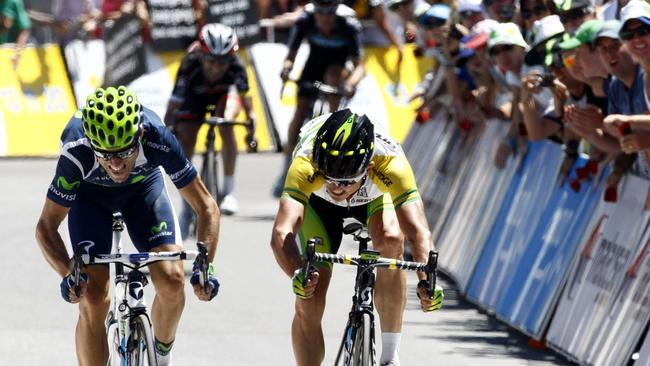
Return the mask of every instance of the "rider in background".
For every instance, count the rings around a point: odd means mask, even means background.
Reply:
[[[61,153],[36,230],[36,237],[44,256],[50,265],[62,278],[60,286],[62,296],[66,301],[79,304],[80,314],[76,329],[76,346],[79,365],[106,365],[108,354],[105,321],[110,306],[109,289],[109,265],[88,265],[83,270],[80,297],[76,296],[70,271],[72,263],[58,229],[63,219],[68,218],[68,230],[72,246],[91,256],[110,253],[112,248],[112,213],[121,212],[135,247],[141,252],[182,251],[174,212],[160,167],[164,169],[182,196],[197,213],[197,239],[208,246],[210,264],[216,252],[220,217],[218,208],[175,138],[155,113],[138,102],[135,94],[122,86],[116,88],[98,89],[87,97],[86,105],[71,118],[61,135]],[[184,290],[184,269],[181,261],[153,263],[149,267],[156,292],[151,311],[159,364],[165,366],[171,363],[171,350],[185,301]],[[209,279],[212,290],[207,294],[199,284],[199,270],[196,261],[191,281],[198,298],[205,301],[212,299],[217,293],[219,284],[212,274]]]
[[[371,121],[364,115],[360,116],[344,109],[315,119],[303,127],[287,177],[273,229],[271,243],[276,260],[284,272],[293,279],[293,288],[296,298],[292,332],[294,355],[299,366],[320,365],[324,358],[324,342],[321,325],[332,268],[331,264],[316,263],[317,270],[308,274],[304,273],[304,264],[298,248],[298,241],[303,252],[309,238],[319,235],[324,241],[315,249],[319,252],[336,253],[341,243],[344,218],[352,217],[367,224],[374,249],[379,251],[383,257],[403,259],[405,238],[411,243],[414,260],[426,263],[429,250],[433,248],[433,242],[411,168],[399,144],[386,134],[376,131]],[[381,365],[399,365],[398,349],[401,337],[402,318],[406,300],[406,278],[404,272],[379,269],[377,274],[375,304],[379,313],[382,335]],[[437,310],[442,306],[443,290],[437,286],[433,294],[427,294],[425,274],[418,271],[419,281],[417,291],[423,311]],[[306,276],[310,277],[305,288],[301,282]]]
[[[238,48],[238,39],[232,28],[217,23],[204,26],[199,32],[198,40],[191,45],[188,53],[182,60],[164,118],[166,125],[173,128],[186,156],[191,161],[193,156],[198,132],[210,107],[214,107],[212,115],[231,120],[235,119],[242,107],[251,126],[247,140],[250,150],[256,145],[253,134],[254,116],[251,99],[248,94],[249,85],[244,63],[235,55]],[[224,175],[223,185],[220,189],[221,213],[229,215],[236,213],[239,208],[236,198],[233,196],[235,165],[238,152],[233,126],[218,126],[222,141],[222,151]],[[184,203],[181,215],[181,230],[183,238],[187,238],[192,214],[190,207]],[[233,86],[236,91],[230,92]]]
[[[307,40],[309,44],[309,55],[298,82],[298,94],[296,110],[288,128],[287,142],[284,148],[286,162],[283,174],[277,181],[273,191],[275,197],[279,197],[282,191],[287,169],[290,163],[291,154],[297,142],[298,135],[304,120],[308,117],[312,103],[317,97],[317,91],[309,87],[314,81],[320,81],[339,88],[347,98],[353,96],[357,85],[365,75],[365,69],[362,60],[363,53],[360,38],[361,26],[353,10],[341,4],[336,0],[315,0],[306,6],[303,13],[292,28],[288,44],[289,51],[284,62],[281,74],[282,81],[286,82],[293,67],[298,50],[303,39]],[[340,97],[333,97],[328,100],[331,112],[337,110],[340,102]],[[352,70],[345,66],[349,60],[352,65]]]

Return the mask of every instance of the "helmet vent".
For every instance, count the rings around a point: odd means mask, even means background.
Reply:
[[[131,96],[127,96],[127,103],[132,103],[133,101],[133,97]]]
[[[116,116],[117,120],[120,121],[124,118],[124,113],[122,112],[118,112]]]
[[[88,113],[88,115],[91,120],[94,119],[95,119],[95,112],[92,110],[91,109]]]
[[[112,130],[114,129],[114,122],[110,120],[107,123],[107,129]]]
[[[106,98],[106,99],[108,103],[112,103],[114,99],[114,96],[112,94],[108,94]]]
[[[100,90],[99,89],[96,93],[96,97],[98,98],[102,98],[103,96],[103,92]]]
[[[125,104],[124,103],[122,100],[118,100],[116,104],[118,109],[123,108],[121,107]]]
[[[129,115],[132,113],[132,109],[130,106],[126,108],[126,114]]]
[[[132,126],[132,125],[131,121],[127,121],[125,125],[125,129],[128,131],[131,130]]]
[[[97,103],[97,109],[102,110],[103,110],[104,106],[103,103]]]
[[[118,94],[119,96],[123,96],[125,93],[125,89],[123,87],[119,87],[121,88],[118,88]]]
[[[110,136],[109,134],[108,139],[109,144],[114,145],[115,143],[115,136],[111,135]]]
[[[125,141],[125,145],[126,143],[127,145],[131,143],[130,142],[134,139],[133,138],[132,136],[128,136]]]
[[[124,129],[123,127],[119,127],[117,130],[117,137],[121,139],[122,137],[123,139],[124,133]]]
[[[98,133],[99,137],[102,141],[106,141],[106,135],[104,131],[100,129],[99,131],[98,129]]]
[[[103,115],[101,114],[97,114],[97,118],[96,118],[98,122],[102,123],[104,119],[103,120]]]
[[[113,114],[114,110],[115,109],[111,106],[108,106],[106,109],[106,111],[109,116]]]

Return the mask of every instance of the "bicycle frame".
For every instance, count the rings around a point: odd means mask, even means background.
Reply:
[[[192,260],[200,253],[196,251],[162,252],[123,253],[121,233],[125,229],[121,213],[114,213],[113,218],[113,237],[112,242],[113,246],[111,254],[103,254],[92,256],[83,253],[80,258],[84,264],[114,264],[115,272],[115,288],[110,310],[106,320],[109,350],[109,365],[130,365],[129,355],[142,345],[132,341],[137,319],[146,318],[145,327],[151,328],[151,322],[147,312],[147,306],[144,294],[144,288],[148,283],[147,276],[138,269],[156,261]],[[125,273],[124,267],[131,268],[129,272]],[[118,354],[112,354],[117,347]]]
[[[367,236],[367,232],[360,223],[354,223],[346,226],[343,231],[346,234],[354,234],[354,238],[359,244],[358,256],[321,253],[316,253],[315,248],[318,242],[323,239],[316,237],[308,240],[305,255],[305,273],[309,273],[314,262],[321,261],[358,266],[355,281],[355,292],[352,298],[352,305],[341,343],[336,358],[335,365],[339,365],[342,357],[344,366],[358,365],[359,349],[362,345],[356,344],[357,332],[363,328],[363,337],[369,337],[368,354],[369,360],[362,359],[363,365],[376,365],[374,305],[375,268],[381,268],[417,271],[427,272],[428,289],[432,294],[435,287],[436,278],[437,252],[430,251],[427,263],[412,262],[380,257],[380,253],[368,248],[371,239]],[[366,326],[367,330],[363,327],[365,322],[370,322]],[[362,236],[363,231],[366,235]]]

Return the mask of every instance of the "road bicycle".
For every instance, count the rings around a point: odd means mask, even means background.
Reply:
[[[340,88],[330,85],[320,81],[304,81],[289,79],[288,80],[308,90],[315,91],[316,97],[311,102],[308,114],[305,119],[305,122],[327,113],[331,112],[328,99],[332,97],[339,97],[340,98],[338,109],[342,109],[346,107],[349,102],[349,99]],[[283,83],[280,93],[281,99],[284,91],[285,83]]]
[[[219,126],[246,126],[247,132],[246,143],[250,152],[257,152],[257,142],[254,137],[254,127],[250,121],[237,121],[225,119],[226,118],[212,116],[205,119],[204,121],[208,126],[206,138],[206,148],[204,153],[200,175],[203,182],[210,193],[219,204],[223,197],[219,194],[218,173],[218,151],[216,148],[216,137],[215,128]]]
[[[430,251],[427,263],[412,262],[380,257],[380,253],[369,248],[371,240],[365,227],[356,221],[345,226],[343,230],[344,234],[351,234],[359,246],[358,256],[335,254],[319,253],[315,252],[315,247],[322,242],[321,238],[315,237],[308,240],[305,252],[305,258],[304,273],[311,273],[314,262],[327,262],[357,266],[354,294],[352,298],[352,305],[334,365],[355,366],[365,366],[376,365],[374,310],[374,304],[375,268],[384,268],[395,270],[424,271],[427,275],[427,292],[432,295],[435,289],[438,252]],[[307,281],[310,276],[305,276],[302,286],[307,286]]]
[[[74,288],[76,295],[80,294],[79,280],[82,266],[97,264],[114,264],[115,286],[111,307],[106,320],[107,337],[109,350],[109,356],[108,365],[117,366],[157,366],[157,361],[152,324],[147,311],[147,307],[144,295],[144,287],[148,285],[148,278],[140,269],[152,263],[162,261],[193,260],[198,257],[198,263],[200,271],[200,281],[203,285],[205,291],[209,291],[208,272],[209,264],[207,254],[207,248],[203,243],[197,242],[198,251],[186,250],[175,252],[156,252],[124,253],[122,248],[121,235],[125,227],[121,213],[114,213],[112,225],[113,235],[113,246],[111,254],[97,254],[93,256],[82,253],[80,247],[75,250],[73,266]],[[131,269],[127,273],[125,267]]]

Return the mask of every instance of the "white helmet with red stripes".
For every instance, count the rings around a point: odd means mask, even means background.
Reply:
[[[201,45],[201,49],[206,53],[210,53],[216,56],[226,56],[234,54],[239,49],[238,39],[234,31],[231,27],[217,23],[204,25],[199,32],[199,41]]]

